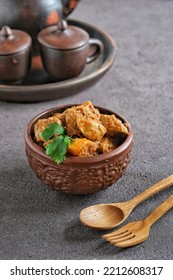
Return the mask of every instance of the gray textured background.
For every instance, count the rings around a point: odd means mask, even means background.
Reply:
[[[0,259],[173,259],[173,210],[171,210],[153,226],[148,240],[140,245],[124,250],[118,250],[100,238],[103,232],[88,229],[81,225],[78,218],[81,210],[85,207],[95,203],[117,202],[131,198],[146,188],[172,173],[173,169],[173,101],[172,97],[173,85],[173,1],[159,0],[82,0],[75,12],[69,17],[88,22],[109,33],[116,42],[118,47],[116,61],[108,73],[93,87],[77,95],[53,101],[30,104],[23,104],[0,102],[0,225]],[[125,116],[131,124],[134,132],[134,139],[133,158],[125,175],[114,185],[106,190],[90,196],[75,196],[60,194],[50,189],[38,180],[28,165],[24,149],[24,130],[29,120],[38,113],[44,110],[60,104],[83,102],[90,99],[93,103],[112,109]],[[173,193],[172,187],[149,199],[134,210],[128,219],[130,221],[143,218],[165,199]]]

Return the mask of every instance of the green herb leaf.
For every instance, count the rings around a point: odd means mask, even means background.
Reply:
[[[63,126],[58,123],[52,123],[48,125],[44,130],[45,131],[42,131],[40,135],[43,139],[48,140],[54,135],[56,134],[60,135],[64,135],[65,134],[65,130],[64,130]]]
[[[71,140],[71,136],[70,138],[67,134],[66,136],[65,134],[64,141],[66,144],[68,149],[68,145],[69,147]]]
[[[54,140],[46,146],[46,154],[50,156],[52,160],[53,160],[58,164],[59,164],[65,160],[66,158],[67,149],[70,143],[70,137],[66,135],[66,136],[61,135],[57,137]]]

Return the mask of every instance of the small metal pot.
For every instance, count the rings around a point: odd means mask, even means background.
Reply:
[[[38,35],[38,40],[40,45],[40,49],[43,66],[50,76],[57,80],[64,80],[72,78],[78,76],[82,71],[87,63],[94,61],[103,51],[103,45],[101,41],[93,38],[89,38],[89,34],[84,30],[78,27],[73,26],[69,25],[63,20],[57,24],[59,25],[49,27],[42,30]],[[93,46],[94,51],[89,56],[89,51],[90,53]]]
[[[25,32],[18,30],[12,30],[7,26],[5,26],[1,29],[0,34],[0,81],[1,83],[10,84],[14,84],[21,83],[24,78],[27,74],[29,70],[31,63],[31,51],[32,41],[29,35]]]

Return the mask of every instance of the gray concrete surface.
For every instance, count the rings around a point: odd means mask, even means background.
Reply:
[[[173,210],[171,210],[152,227],[149,239],[140,245],[124,250],[118,250],[100,238],[103,232],[87,229],[79,223],[79,213],[83,208],[92,204],[127,200],[163,178],[173,173],[173,85],[173,21],[172,17],[173,1],[155,0],[87,0],[83,0],[71,17],[90,23],[109,33],[118,45],[116,61],[108,73],[94,86],[77,95],[47,102],[27,104],[0,102],[0,241],[0,259],[118,259],[163,259],[168,260],[173,258]],[[134,139],[133,158],[125,175],[115,184],[107,190],[88,196],[74,196],[56,193],[39,181],[29,167],[24,150],[24,130],[29,120],[38,113],[44,110],[60,104],[82,102],[89,100],[94,103],[112,109],[125,116],[131,124],[134,132]],[[154,196],[136,208],[131,214],[128,221],[144,218],[160,203],[173,193],[173,189],[170,188]]]

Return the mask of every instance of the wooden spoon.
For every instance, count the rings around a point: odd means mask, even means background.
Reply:
[[[155,194],[160,191],[165,189],[173,184],[173,175],[172,175],[168,177],[155,184],[129,201],[117,203],[105,204],[99,204],[87,207],[80,212],[80,222],[86,226],[96,229],[104,230],[111,229],[122,223],[129,215],[134,208],[139,204],[151,196]]]

